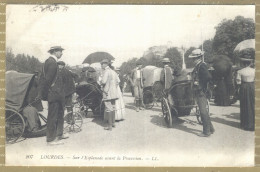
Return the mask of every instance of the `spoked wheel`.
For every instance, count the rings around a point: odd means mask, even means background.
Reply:
[[[168,102],[165,98],[162,98],[162,102],[161,106],[162,106],[163,117],[168,127],[171,128],[172,126],[172,119],[171,112]]]
[[[12,144],[10,143],[14,143],[23,135],[25,128],[25,123],[22,115],[18,112],[10,109],[6,109],[5,112],[5,121],[6,127],[5,125],[6,135],[6,142]]]
[[[73,114],[71,113],[66,114],[64,118],[64,130],[70,132],[77,132],[81,131],[81,128],[83,123],[83,119],[80,113],[78,112],[73,112]]]
[[[146,109],[151,109],[154,105],[154,97],[152,91],[148,90],[146,90],[145,92],[144,90],[143,97],[143,102]]]
[[[201,118],[200,111],[198,106],[196,106],[196,116],[198,123],[202,125],[203,124]],[[208,115],[210,111],[210,107],[209,102],[207,99],[207,101],[206,108]]]

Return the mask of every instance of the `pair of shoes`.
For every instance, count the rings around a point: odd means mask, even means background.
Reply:
[[[142,107],[138,108],[141,110],[144,110],[144,108]]]
[[[103,129],[111,131],[112,129],[112,127],[106,127]]]
[[[208,137],[212,134],[208,133],[210,134],[206,134],[202,132],[197,135],[200,137]]]
[[[47,145],[53,146],[54,145],[60,145],[65,144],[60,140],[56,139],[50,142],[47,142]]]
[[[59,136],[59,140],[64,139],[65,139],[69,138],[69,134],[67,133],[63,133],[63,135],[61,136]]]
[[[114,128],[117,126],[114,124],[111,126]]]
[[[139,112],[139,110],[140,109],[136,108],[136,112]]]

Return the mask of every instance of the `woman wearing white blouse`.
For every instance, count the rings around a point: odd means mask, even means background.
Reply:
[[[252,66],[253,59],[249,59],[241,58],[241,62],[244,67],[244,68],[238,71],[237,74],[237,83],[240,84],[240,125],[242,129],[247,130],[254,131],[255,127],[255,112],[254,108],[255,104],[255,89],[254,85],[255,75],[255,70]]]

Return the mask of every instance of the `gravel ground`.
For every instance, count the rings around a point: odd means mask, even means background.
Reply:
[[[116,123],[116,127],[111,131],[103,130],[104,126],[101,118],[88,117],[84,119],[82,131],[77,133],[71,133],[69,139],[64,140],[64,145],[50,146],[46,144],[46,137],[34,138],[26,139],[11,145],[6,145],[6,164],[11,165],[64,166],[254,166],[254,132],[244,131],[239,128],[239,104],[237,103],[230,107],[218,107],[211,103],[210,110],[212,122],[216,130],[214,134],[207,138],[202,138],[195,135],[202,131],[202,126],[198,124],[196,117],[192,113],[190,116],[180,117],[185,121],[182,123],[174,123],[174,128],[167,128],[163,119],[160,105],[156,105],[153,109],[135,112],[133,105],[133,97],[125,93],[124,98],[126,105],[126,111],[125,120]]]

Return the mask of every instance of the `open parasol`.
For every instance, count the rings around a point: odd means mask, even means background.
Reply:
[[[87,56],[83,62],[83,64],[86,63],[90,64],[95,63],[101,62],[103,59],[107,59],[111,61],[114,60],[114,57],[108,53],[106,52],[94,52],[96,53],[91,53],[91,54]]]
[[[235,47],[234,52],[236,51],[240,52],[247,49],[255,49],[255,39],[247,39],[249,40],[245,40],[241,42]]]

